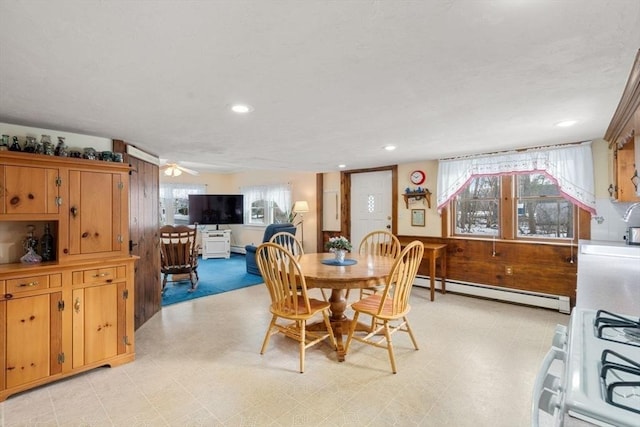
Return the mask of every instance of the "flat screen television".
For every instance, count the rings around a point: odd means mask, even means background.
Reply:
[[[243,195],[239,194],[189,194],[189,224],[197,223],[203,225],[238,224],[243,224],[244,220],[244,206]]]

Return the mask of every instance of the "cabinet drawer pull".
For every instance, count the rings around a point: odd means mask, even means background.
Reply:
[[[110,273],[106,272],[104,273],[95,274],[93,277],[96,278],[105,277],[110,275]]]
[[[19,287],[32,287],[40,285],[38,281],[34,281],[32,282],[26,283],[22,283],[17,286]]]

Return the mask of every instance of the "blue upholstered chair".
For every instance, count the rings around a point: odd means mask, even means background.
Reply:
[[[296,227],[290,223],[279,223],[277,224],[271,224],[266,227],[263,238],[261,243],[268,242],[275,233],[282,232],[288,232],[295,235],[296,231]],[[252,274],[261,275],[256,260],[256,255],[257,245],[245,245],[246,255],[246,271]]]

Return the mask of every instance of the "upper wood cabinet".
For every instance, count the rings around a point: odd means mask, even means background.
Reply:
[[[0,152],[0,221],[47,221],[55,223],[57,232],[56,260],[63,262],[72,259],[87,259],[99,256],[128,256],[128,199],[129,168],[127,164],[13,152]]]
[[[613,152],[613,181],[611,185],[612,197],[621,202],[636,202],[640,201],[638,168],[640,163],[640,51],[639,50],[620,101],[604,137],[609,143],[609,147]]]
[[[59,191],[61,184],[60,173],[58,169],[38,166],[26,166],[0,165],[0,189],[3,195],[0,207],[0,214],[57,214],[62,201],[59,195]]]
[[[128,196],[126,185],[126,176],[108,171],[95,171],[69,170],[69,225],[68,248],[63,249],[64,253],[70,255],[107,253],[112,252],[119,252],[126,248],[127,237],[126,222],[127,211],[122,208],[127,206]]]

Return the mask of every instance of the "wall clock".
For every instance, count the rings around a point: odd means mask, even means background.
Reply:
[[[426,178],[426,174],[423,171],[419,170],[416,170],[410,173],[410,180],[414,185],[418,185],[423,184]]]

